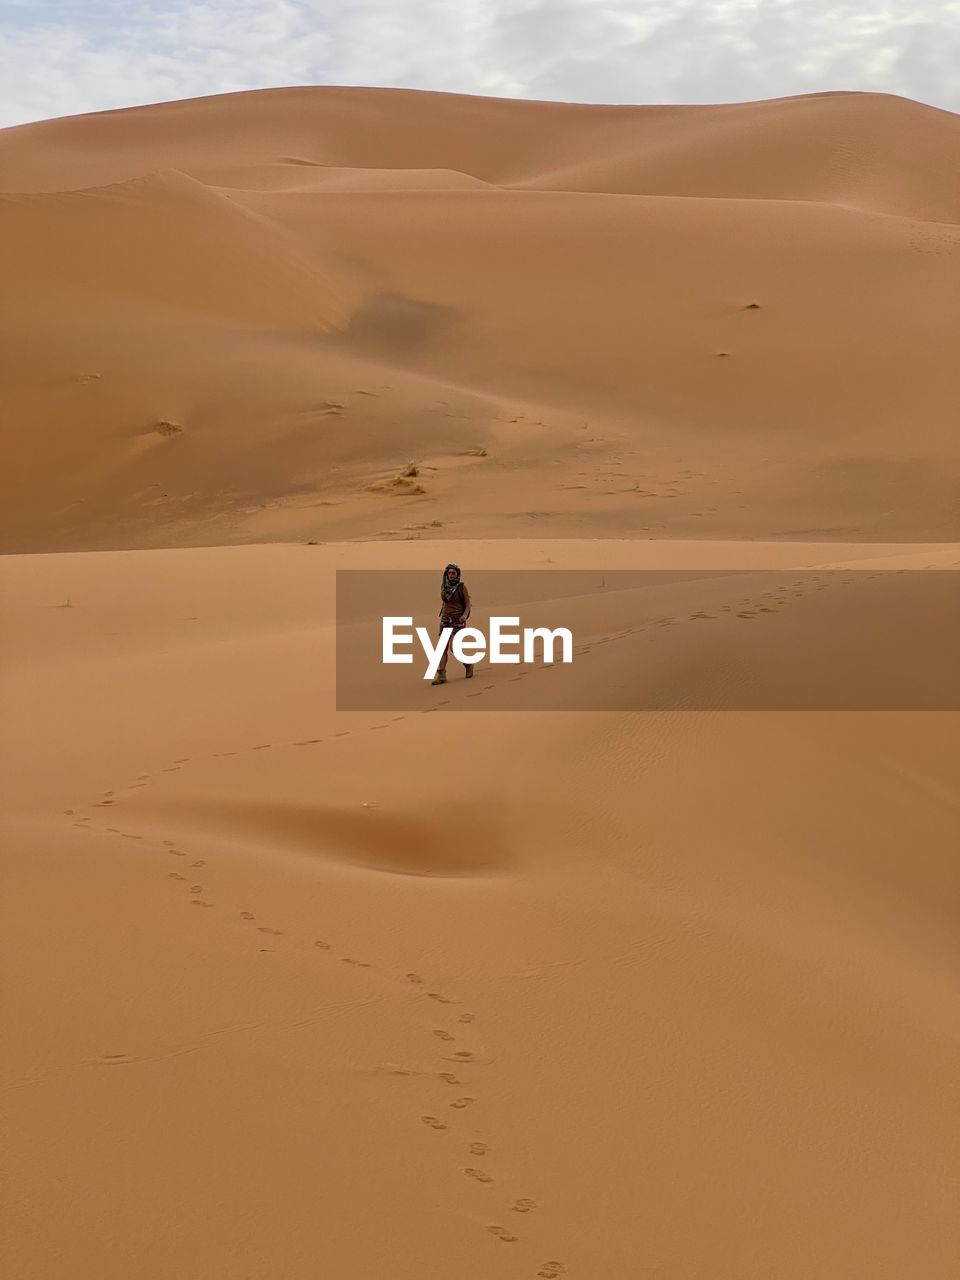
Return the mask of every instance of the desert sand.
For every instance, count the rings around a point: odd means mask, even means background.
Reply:
[[[234,95],[28,125],[0,132],[0,247],[4,450],[15,481],[0,513],[0,548],[16,551],[166,547],[301,538],[408,537],[439,519],[448,535],[954,540],[957,530],[956,337],[960,324],[960,199],[955,178],[960,119],[895,97],[842,94],[708,108],[603,108],[381,90],[303,89]],[[391,482],[412,459],[422,471],[399,505]]]
[[[906,612],[863,658],[864,679],[903,654],[944,710],[725,710],[698,703],[689,673],[744,634],[753,668],[831,666],[819,639],[851,628],[880,589],[960,569],[956,482],[960,241],[956,117],[900,99],[848,93],[710,108],[588,107],[382,90],[304,89],[242,94],[47,122],[0,132],[4,498],[0,515],[4,1190],[0,1267],[19,1280],[368,1280],[604,1280],[630,1276],[683,1280],[946,1280],[958,1268],[958,721],[956,665],[925,617]],[[613,668],[641,700],[653,672],[676,703],[659,710],[543,710],[533,668],[418,688],[410,710],[338,711],[336,571],[355,568],[436,570],[453,557],[470,571],[659,569],[674,574],[627,631],[600,589],[568,603],[580,651],[564,678],[585,704]]]

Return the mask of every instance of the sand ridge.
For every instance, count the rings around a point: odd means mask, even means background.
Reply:
[[[0,545],[9,551],[242,543],[268,539],[406,538],[437,527],[458,538],[488,536],[953,539],[957,531],[956,376],[947,349],[959,320],[960,217],[950,176],[958,125],[952,115],[888,96],[836,94],[721,107],[607,108],[385,91],[302,89],[240,94],[27,125],[0,133],[0,268],[11,285],[0,318],[10,482],[3,506]],[[388,490],[383,484],[412,462],[421,469],[417,486]]]

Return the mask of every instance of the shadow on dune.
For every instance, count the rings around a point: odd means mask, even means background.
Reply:
[[[480,809],[469,809],[458,803],[445,810],[439,808],[419,816],[360,806],[350,808],[249,800],[210,801],[176,805],[206,826],[215,826],[222,833],[233,833],[266,844],[301,851],[327,859],[395,874],[444,877],[475,876],[502,870],[514,861],[502,828]]]

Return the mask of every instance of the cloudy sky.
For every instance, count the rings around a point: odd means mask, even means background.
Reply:
[[[0,126],[55,116],[162,100],[277,85],[328,84],[396,86],[505,96],[615,103],[692,103],[734,101],[836,89],[888,91],[960,112],[960,0],[389,0],[0,0]]]

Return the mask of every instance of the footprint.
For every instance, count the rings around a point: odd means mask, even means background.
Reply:
[[[192,885],[190,891],[195,894],[201,894],[204,888],[200,885]]]
[[[492,1176],[479,1169],[469,1167],[464,1169],[464,1173],[468,1176],[482,1183],[493,1183]]]
[[[294,743],[295,747],[296,746],[314,745],[320,743],[324,739],[316,738],[318,739],[304,740]]]
[[[417,984],[421,984],[425,981],[419,974],[413,973],[407,973],[406,976],[411,983]]]
[[[176,872],[168,873],[168,878],[178,881],[184,881],[186,877]]]
[[[537,1207],[537,1203],[532,1199],[524,1197],[516,1200],[511,1207],[512,1211],[519,1213],[527,1213],[533,1210]]]
[[[453,1042],[454,1038],[451,1034],[444,1030],[440,1029],[435,1029],[433,1034],[440,1039],[447,1042]]]
[[[75,811],[71,809],[65,810],[61,812],[67,816],[75,816]]]
[[[421,1116],[421,1122],[436,1130],[445,1130],[448,1126],[435,1116]]]
[[[436,992],[427,992],[428,998],[444,1004],[451,1004],[455,1002]]]
[[[95,1060],[97,1065],[111,1066],[124,1065],[128,1065],[138,1061],[133,1055],[121,1053],[119,1054],[102,1054]]]
[[[461,1097],[450,1104],[453,1109],[463,1109],[474,1103],[476,1099],[472,1097]]]
[[[475,1015],[471,1013],[464,1013],[458,1017],[457,1022],[464,1024],[474,1023],[475,1019]]]
[[[322,940],[315,940],[313,945],[317,948],[323,950],[330,950],[332,945]]]
[[[553,1261],[548,1261],[540,1265],[542,1266],[538,1271],[537,1276],[543,1280],[555,1280],[565,1274],[565,1267],[561,1262]]]
[[[171,840],[165,840],[161,843],[166,847],[171,848],[175,846],[175,841]]]
[[[495,1236],[503,1242],[508,1243],[512,1243],[517,1242],[518,1237],[514,1235],[507,1229],[498,1225],[489,1225],[487,1228],[488,1232]],[[546,1274],[541,1271],[541,1275]],[[558,1275],[561,1273],[554,1273]]]
[[[459,1079],[451,1072],[438,1072],[438,1078],[451,1085],[456,1085],[461,1083]]]
[[[341,958],[343,963],[353,965],[359,967],[371,967],[371,964],[367,962],[362,962],[358,960],[344,957],[345,958]]]
[[[477,1141],[470,1144],[468,1149],[471,1154],[478,1156],[483,1156],[487,1154],[489,1149],[486,1143]]]
[[[191,905],[194,905],[206,908],[212,908],[214,904],[196,898],[191,900]]]
[[[257,751],[269,748],[273,744],[262,744],[249,749],[253,751]]]
[[[181,758],[176,760],[172,763],[179,765],[189,762],[190,758]]]
[[[191,867],[195,869],[204,867],[207,865],[205,860],[201,859],[191,864]]]
[[[255,919],[254,913],[247,911],[241,911],[240,914],[241,918],[247,921],[251,921]]]
[[[475,1056],[472,1051],[456,1051],[453,1056],[455,1058],[465,1062],[471,1061]]]
[[[273,936],[282,936],[282,931],[277,930],[266,926],[259,926],[258,931],[262,933]]]

